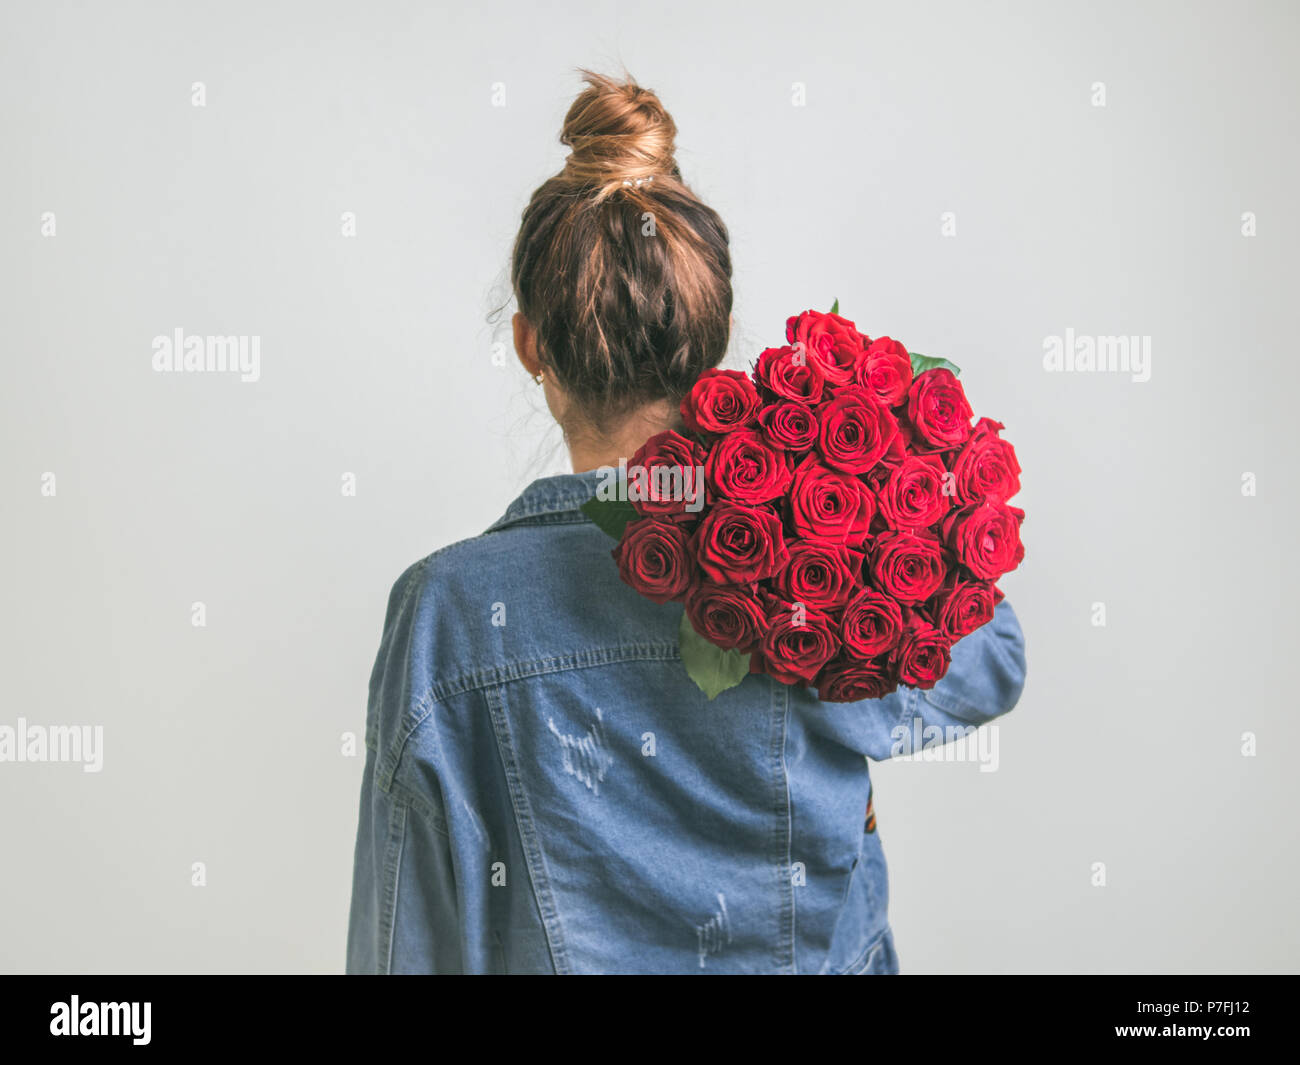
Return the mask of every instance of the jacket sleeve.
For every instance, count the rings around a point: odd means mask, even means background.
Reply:
[[[355,852],[346,967],[348,974],[455,973],[462,971],[456,888],[450,845],[440,816],[412,792],[377,773],[377,751],[368,747]]]
[[[390,849],[389,840],[393,812],[387,797],[377,791],[375,784],[376,751],[368,745],[362,785],[357,835],[355,845],[351,900],[347,941],[346,971],[350,974],[373,974],[387,971],[391,960],[392,900],[386,898],[388,890],[385,866]]]
[[[943,743],[1014,709],[1022,693],[1026,677],[1025,640],[1017,616],[1006,598],[996,606],[992,620],[953,646],[950,670],[933,688],[926,690],[901,688],[891,696],[877,701],[879,708],[867,715],[866,755],[879,761],[901,754],[914,753],[916,737],[924,737],[924,746],[930,746],[933,737],[941,737]]]
[[[355,847],[346,954],[347,973],[422,973],[455,972],[461,969],[455,872],[443,815],[419,790],[404,780],[410,734],[406,728],[413,612],[418,596],[420,570],[417,565],[399,579],[390,596],[382,640],[371,679],[366,726],[366,759],[363,773]]]

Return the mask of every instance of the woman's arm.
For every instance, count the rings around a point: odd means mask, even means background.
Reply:
[[[953,646],[949,672],[929,690],[899,689],[898,717],[890,721],[890,715],[873,715],[867,755],[877,760],[915,752],[917,737],[922,737],[924,746],[957,738],[1015,708],[1026,680],[1026,664],[1023,632],[1011,604],[1004,598],[996,607],[992,620]]]
[[[436,812],[390,779],[386,788],[376,777],[376,752],[368,747],[355,853],[346,965],[347,973],[445,973],[462,971],[454,872],[448,837]]]
[[[811,729],[878,761],[914,752],[919,740],[928,746],[937,734],[945,743],[1011,710],[1020,698],[1026,675],[1023,632],[1010,603],[1004,599],[996,608],[991,621],[954,645],[949,672],[929,691],[902,687],[882,698],[854,703],[820,703],[814,693],[806,696],[805,719]]]
[[[444,817],[430,799],[404,779],[403,763],[410,756],[401,727],[406,718],[413,634],[418,632],[416,609],[425,562],[419,562],[401,575],[390,592],[383,634],[371,678],[366,731],[366,757],[361,791],[346,956],[347,973],[459,972],[462,968],[457,896],[451,850]]]

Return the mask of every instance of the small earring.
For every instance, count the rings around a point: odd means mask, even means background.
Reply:
[[[534,379],[537,384],[540,385],[543,383],[544,375],[541,371],[535,375]]]

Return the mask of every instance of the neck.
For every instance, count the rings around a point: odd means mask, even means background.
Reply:
[[[680,413],[668,400],[661,400],[638,408],[621,421],[615,430],[603,434],[588,426],[565,434],[574,472],[579,473],[603,467],[616,467],[621,459],[628,459],[651,437],[668,429],[681,429]]]

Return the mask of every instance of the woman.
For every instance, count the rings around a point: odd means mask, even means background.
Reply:
[[[857,704],[822,704],[813,691],[754,675],[707,702],[677,656],[680,604],[655,605],[620,581],[607,538],[578,508],[593,495],[601,466],[615,466],[655,433],[679,425],[678,404],[701,373],[719,364],[727,347],[732,299],[727,229],[684,183],[674,160],[675,124],[651,91],[589,73],[560,134],[571,153],[563,170],[533,193],[513,252],[514,346],[565,433],[575,473],[535,480],[484,535],[447,547],[411,567],[394,586],[370,689],[347,964],[351,972],[610,972],[891,973],[898,969],[888,918],[886,869],[870,805],[868,758],[887,759],[917,726],[975,726],[1013,708],[1024,682],[1023,641],[1015,615],[1004,599],[990,623],[956,644],[949,674],[930,691],[906,690]]]

